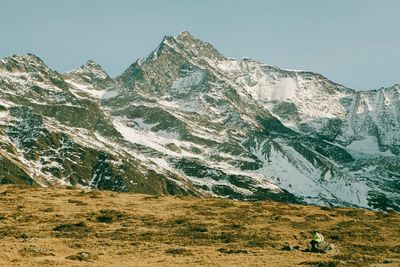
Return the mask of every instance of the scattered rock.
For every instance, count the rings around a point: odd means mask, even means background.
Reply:
[[[300,246],[296,246],[286,245],[282,247],[283,252],[284,251],[288,251],[299,250],[300,248]]]
[[[97,259],[98,257],[88,252],[79,252],[77,253],[66,257],[66,259],[70,260],[85,261],[89,261]]]
[[[68,199],[68,203],[76,204],[78,206],[83,206],[88,204],[80,200],[72,199]]]
[[[70,223],[66,224],[62,224],[52,229],[57,232],[56,236],[81,238],[88,236],[88,234],[92,233],[92,228],[88,227],[84,222],[78,222],[80,223],[72,224]]]
[[[336,267],[340,266],[340,263],[338,262],[332,261],[328,262],[314,261],[304,261],[306,262],[301,262],[300,265],[306,265],[320,267]]]
[[[83,222],[78,222],[80,223],[72,224],[62,224],[52,229],[55,231],[66,232],[71,232],[85,230],[87,227],[85,223]]]
[[[154,196],[147,196],[143,198],[143,200],[148,201],[156,199],[159,199],[161,197],[156,195]]]
[[[124,217],[124,213],[121,212],[116,210],[107,209],[105,210],[100,210],[98,215],[95,215],[98,222],[105,223],[113,223],[111,222],[122,220]]]
[[[68,245],[68,247],[76,249],[80,249],[84,247],[83,246],[82,243],[74,242],[66,244]]]
[[[184,248],[169,248],[171,249],[166,249],[165,252],[167,254],[169,254],[174,256],[179,255],[192,255],[192,253],[190,253],[190,251]]]
[[[248,254],[248,251],[247,250],[239,249],[229,249],[221,248],[216,251],[218,251],[225,254]]]
[[[53,212],[54,211],[54,207],[46,207],[41,209],[40,210],[40,211],[45,212]]]
[[[15,234],[15,238],[20,239],[24,240],[22,241],[27,241],[30,237],[29,235],[23,232],[18,232]]]
[[[112,216],[108,216],[104,215],[105,216],[99,216],[97,217],[97,221],[103,223],[111,223],[113,221],[113,217]]]
[[[341,236],[337,235],[331,235],[328,237],[332,240],[340,240],[343,238]]]
[[[324,253],[332,252],[335,251],[335,246],[331,243],[324,241],[321,242],[315,245],[315,248],[312,250],[310,249],[311,252]]]
[[[46,249],[38,247],[33,245],[28,245],[30,246],[26,246],[19,250],[19,253],[23,256],[31,256],[35,257],[42,256],[55,256],[55,254],[51,252]]]
[[[290,251],[294,250],[294,247],[290,245],[286,245],[282,247],[282,250],[285,251]]]

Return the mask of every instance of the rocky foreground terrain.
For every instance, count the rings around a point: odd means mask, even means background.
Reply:
[[[368,210],[351,208],[333,208],[287,204],[269,201],[246,202],[216,198],[198,198],[183,196],[159,196],[129,193],[118,193],[107,191],[1,185],[0,190],[0,266],[297,266],[400,266],[400,214],[396,212],[376,212]],[[336,248],[332,253],[322,254],[305,252],[311,229],[320,230]],[[287,251],[290,246],[300,248]]]

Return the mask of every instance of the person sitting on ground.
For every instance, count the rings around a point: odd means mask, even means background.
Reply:
[[[310,243],[310,251],[317,251],[316,245],[323,241],[324,241],[324,239],[323,235],[316,230],[315,229],[312,233],[312,239]]]

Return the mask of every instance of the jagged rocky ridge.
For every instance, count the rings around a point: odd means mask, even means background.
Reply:
[[[119,191],[132,191],[156,194],[214,195],[245,200],[273,199],[290,202],[302,202],[325,205],[358,206],[379,209],[400,209],[400,85],[371,91],[356,91],[334,83],[314,72],[285,70],[265,65],[249,59],[231,59],[223,56],[209,44],[194,38],[186,31],[175,37],[165,37],[160,45],[146,58],[138,60],[119,76],[113,79],[92,60],[76,70],[61,74],[50,69],[35,55],[14,56],[0,60],[0,183],[23,183],[41,185],[72,185]]]

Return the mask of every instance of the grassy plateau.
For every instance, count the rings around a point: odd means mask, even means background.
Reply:
[[[0,266],[320,266],[400,266],[400,214],[395,212],[381,212],[352,208],[331,208],[314,206],[294,205],[268,201],[252,202],[235,201],[216,198],[203,198],[160,196],[60,188],[44,188],[1,185],[0,190]],[[323,254],[306,252],[312,229],[317,229],[336,247],[332,252]]]

